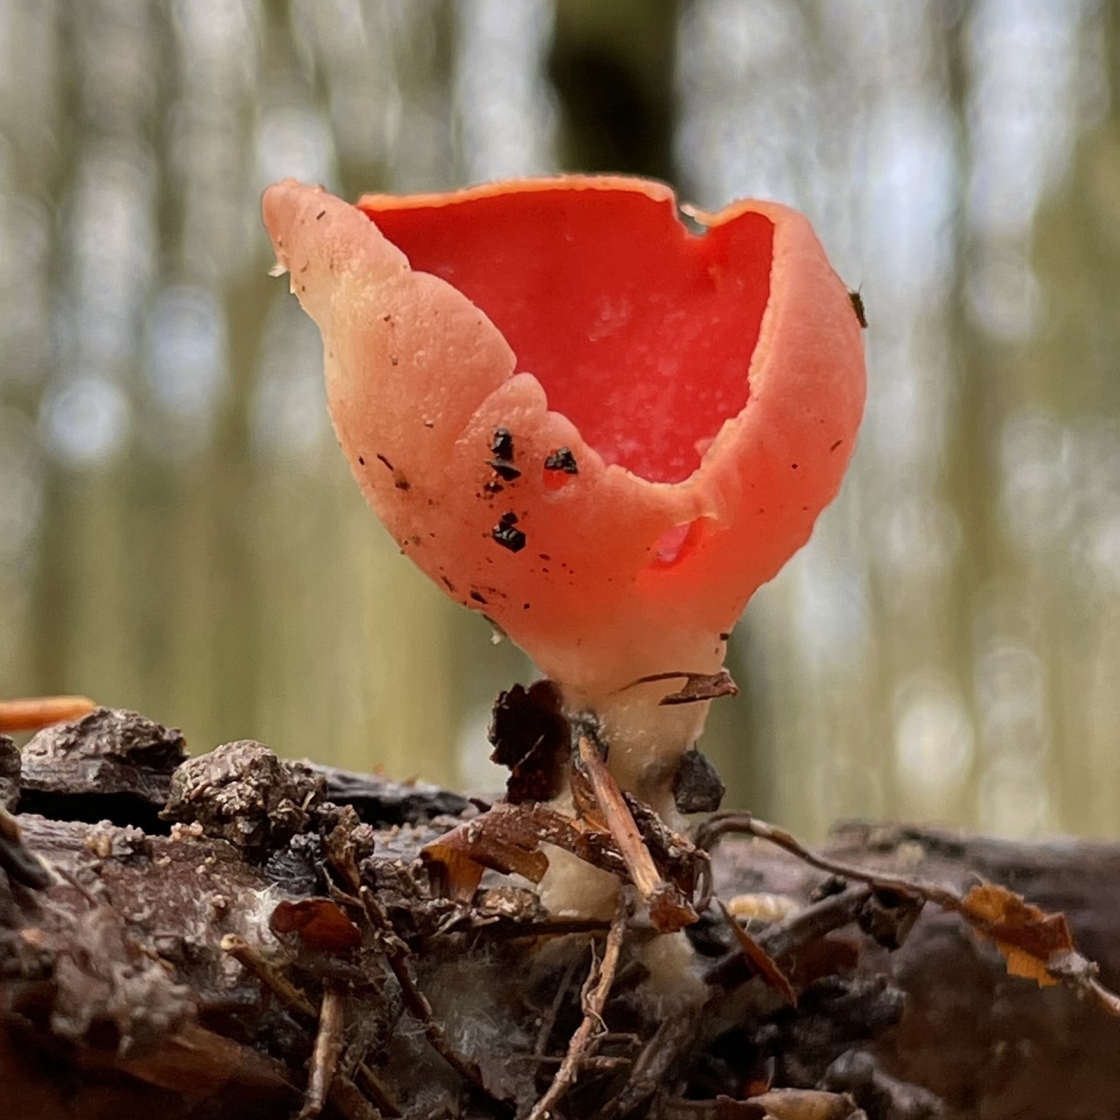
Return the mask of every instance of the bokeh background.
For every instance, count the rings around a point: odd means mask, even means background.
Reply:
[[[241,0],[0,0],[0,696],[75,691],[182,726],[195,750],[252,735],[289,754],[480,789],[498,785],[485,760],[486,712],[496,692],[533,671],[509,642],[494,645],[486,623],[449,603],[399,556],[352,484],[324,412],[318,333],[277,279],[257,213],[262,187],[290,174],[354,197],[363,190],[434,190],[490,178],[567,169],[632,171],[665,178],[708,209],[746,195],[777,198],[808,212],[839,271],[868,304],[871,395],[859,449],[843,493],[804,552],[755,601],[735,634],[730,664],[744,691],[716,704],[704,743],[732,787],[731,799],[814,836],[839,816],[902,816],[961,823],[1005,834],[1120,832],[1120,6],[1090,0]]]

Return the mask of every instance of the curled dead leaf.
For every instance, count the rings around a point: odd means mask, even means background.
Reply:
[[[724,668],[713,674],[705,674],[690,672],[666,672],[647,675],[637,679],[626,685],[624,690],[636,687],[643,684],[672,680],[683,680],[684,684],[679,689],[664,696],[657,702],[662,706],[668,706],[705,701],[738,694],[739,689],[727,670]]]
[[[1057,969],[1073,950],[1072,938],[1064,913],[1048,913],[1025,901],[1023,897],[997,884],[983,883],[973,886],[961,902],[960,912],[978,934],[994,943],[1005,958],[1007,970],[1010,975],[1032,979],[1041,986],[1051,986],[1060,982],[1051,970],[1051,961]]]
[[[359,947],[362,939],[361,932],[332,900],[324,898],[312,898],[294,902],[282,901],[274,909],[270,918],[270,927],[273,933],[280,935],[295,932],[307,947],[327,952],[340,952]]]
[[[788,978],[778,965],[750,934],[738,923],[722,900],[717,900],[717,904],[733,933],[745,957],[753,968],[762,978],[768,986],[777,991],[794,1007],[798,1004],[797,996]]]
[[[494,706],[488,736],[494,747],[490,760],[511,769],[506,794],[508,802],[515,804],[527,801],[547,801],[558,795],[563,787],[571,750],[571,728],[563,712],[559,690],[547,679],[535,682],[527,689],[518,684],[500,694]]]
[[[854,1120],[858,1117],[866,1120],[866,1116],[849,1094],[805,1089],[783,1088],[770,1090],[745,1102],[761,1109],[764,1120]]]
[[[570,785],[577,816],[571,817],[544,804],[499,802],[482,815],[460,825],[425,846],[421,852],[437,893],[463,902],[471,901],[486,868],[504,874],[518,874],[536,884],[548,868],[548,857],[539,849],[542,843],[552,844],[599,868],[637,885],[658,928],[678,928],[697,920],[689,901],[707,868],[707,858],[686,839],[667,828],[647,805],[602,779],[607,770],[600,760],[595,784],[585,769],[574,768]]]

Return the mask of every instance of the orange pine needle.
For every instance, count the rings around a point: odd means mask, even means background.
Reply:
[[[34,731],[56,723],[79,718],[94,710],[98,706],[90,699],[83,696],[47,696],[9,700],[0,700],[0,733],[11,732]]]

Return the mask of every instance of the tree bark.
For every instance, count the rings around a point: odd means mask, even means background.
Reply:
[[[922,1116],[1105,1118],[1120,1114],[1120,1022],[1072,991],[1010,976],[997,949],[968,930],[957,915],[918,908],[851,879],[845,882],[759,840],[725,839],[713,852],[713,892],[740,920],[736,933],[714,903],[684,935],[658,935],[637,907],[609,919],[548,916],[528,883],[490,874],[467,903],[440,896],[420,854],[425,845],[479,814],[479,807],[456,794],[286,762],[248,740],[187,762],[175,734],[130,714],[101,712],[35,737],[13,779],[14,746],[0,740],[0,801],[26,810],[0,822],[0,1099],[21,1118],[112,1118],[158,1108],[161,1119],[246,1117],[525,1116],[544,1100],[551,1115],[706,1117]],[[1082,841],[1017,843],[905,825],[856,825],[838,828],[825,852],[844,863],[965,892],[978,878],[1004,884],[1046,910],[1065,913],[1080,951],[1098,962],[1103,983],[1120,984],[1120,846]]]

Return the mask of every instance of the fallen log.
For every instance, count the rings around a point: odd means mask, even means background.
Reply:
[[[0,804],[19,811],[0,820],[0,1100],[20,1118],[114,1118],[148,1108],[172,1118],[521,1116],[722,1118],[870,1116],[874,1120],[943,1116],[1104,1118],[1120,1114],[1119,1023],[1085,985],[1120,983],[1120,846],[1079,841],[1024,844],[902,825],[851,824],[837,829],[819,862],[868,872],[845,877],[759,838],[726,837],[713,847],[710,890],[693,895],[701,917],[681,934],[659,934],[632,888],[623,891],[614,919],[545,913],[529,880],[487,871],[468,899],[452,897],[424,850],[456,830],[468,837],[490,807],[433,787],[408,786],[279,759],[260,744],[242,740],[190,761],[177,734],[130,713],[102,710],[41,732],[21,752],[0,738]],[[1048,912],[1029,928],[1051,930],[1064,913],[1078,950],[1101,970],[1072,985],[1016,975],[1005,931],[922,903],[926,897],[963,897],[980,880],[1004,885]],[[673,875],[669,839],[654,836],[659,874]],[[599,854],[625,880],[625,860]]]

